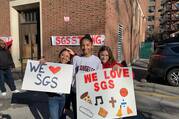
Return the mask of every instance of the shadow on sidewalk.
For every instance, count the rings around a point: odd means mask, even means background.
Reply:
[[[12,119],[10,115],[6,114],[1,114],[0,112],[0,119]]]
[[[28,105],[29,108],[35,119],[49,119],[48,101],[48,97],[46,93],[41,92],[25,91],[27,92],[18,93],[14,93],[12,96],[12,98],[11,103],[20,104],[24,104]]]

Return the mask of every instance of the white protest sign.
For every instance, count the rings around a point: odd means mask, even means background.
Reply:
[[[133,69],[125,67],[127,68],[120,68],[119,70],[115,70],[109,69],[94,72],[82,73],[77,74],[76,80],[77,82],[77,115],[78,119],[112,119],[116,118],[127,117],[137,115],[135,98],[132,74],[132,70]]]
[[[52,45],[80,45],[80,39],[84,36],[80,35],[78,36],[51,36]],[[105,36],[103,35],[91,35],[91,36],[93,40],[93,44],[99,46],[100,45],[104,45]]]
[[[29,60],[28,60],[26,68],[22,86],[22,89],[25,90],[40,91],[47,92],[62,93],[69,94],[70,92],[71,85],[72,81],[73,69],[73,65],[56,63],[52,63],[48,62],[44,64],[40,64],[39,61]]]

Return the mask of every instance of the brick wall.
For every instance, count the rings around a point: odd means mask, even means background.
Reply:
[[[82,35],[87,33],[92,34],[104,34],[106,37],[105,44],[111,47],[114,55],[117,60],[117,53],[118,45],[117,47],[118,35],[118,26],[121,25],[123,26],[123,42],[122,40],[123,48],[123,58],[129,63],[134,59],[138,57],[140,41],[144,40],[146,24],[145,20],[141,20],[139,25],[136,24],[136,19],[140,19],[142,17],[136,17],[137,12],[134,10],[134,6],[137,4],[136,0],[42,0],[42,9],[41,7],[42,13],[42,35],[43,41],[42,46],[43,50],[43,54],[47,59],[51,61],[56,60],[59,52],[64,46],[51,46],[50,36],[55,35]],[[9,5],[7,0],[2,0],[0,6],[1,10],[0,15],[1,18],[0,23],[0,35],[10,35],[9,12]],[[143,12],[145,17],[147,13],[147,1],[139,0],[138,1]],[[80,53],[79,46],[67,46],[74,50],[78,53]],[[70,16],[70,22],[64,22],[64,16]],[[99,47],[94,48],[94,52],[96,55]],[[138,9],[138,7],[135,8]],[[140,14],[137,15],[140,16]]]
[[[1,0],[0,3],[0,35],[2,35],[9,36],[10,34],[10,19],[9,4],[9,0]]]
[[[155,8],[156,6],[155,16],[154,29],[154,33],[159,33],[160,31],[160,14],[159,10],[161,9],[160,4],[161,4],[161,0],[156,0],[156,3]]]
[[[123,26],[123,42],[122,40],[123,48],[123,59],[124,59],[128,62],[130,62],[131,44],[131,32],[130,34],[131,28],[131,11],[132,9],[130,1],[124,0],[117,0],[115,1],[107,0],[106,5],[106,29],[105,27],[106,35],[107,39],[105,43],[111,47],[113,51],[113,53],[116,59],[117,59],[117,51],[118,33],[118,26],[121,25]]]
[[[148,21],[148,25],[154,25],[154,32],[153,30],[154,34],[154,35],[160,32],[160,23],[159,18],[160,20],[160,14],[159,10],[161,9],[160,4],[161,4],[161,0],[157,0],[154,2],[148,2],[148,7],[149,9],[149,6],[155,6],[155,11],[152,13],[148,12],[148,10],[147,11],[147,16],[154,16],[154,18],[155,16],[154,21]]]
[[[107,37],[105,44],[110,46],[112,48],[115,58],[117,59],[117,52],[118,32],[118,26],[121,25],[123,26],[123,42],[122,40],[123,47],[122,45],[123,51],[123,59],[124,59],[129,63],[133,61],[131,60],[138,58],[139,48],[140,42],[144,40],[145,35],[145,31],[146,27],[145,17],[140,16],[142,14],[138,14],[137,10],[139,10],[139,6],[140,4],[141,7],[140,12],[141,10],[144,14],[144,16],[146,16],[147,5],[147,1],[145,2],[138,0],[139,2],[138,1],[139,5],[138,4],[137,6],[137,0],[106,0],[106,22],[105,27],[106,39]],[[134,5],[135,7],[136,10],[134,10]],[[140,22],[139,20],[140,18]]]
[[[43,52],[45,57],[50,60],[55,60],[57,57],[58,52],[65,46],[51,46],[50,40],[50,36],[55,35],[82,35],[87,33],[94,34],[104,34],[105,32],[104,28],[105,26],[105,0],[43,0],[42,3],[42,20],[43,48]],[[68,22],[64,22],[64,16],[68,16],[70,17],[70,21]],[[79,45],[78,47],[72,46],[74,47],[70,47],[78,53],[79,51]],[[98,48],[95,48],[94,51],[97,52]]]

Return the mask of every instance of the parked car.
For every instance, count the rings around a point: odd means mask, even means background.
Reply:
[[[149,61],[148,70],[148,77],[153,77],[153,76],[162,78],[163,79],[167,81],[168,81],[169,84],[173,86],[179,86],[179,42],[177,43],[166,43],[162,45],[157,46],[156,50],[155,51],[151,56]]]

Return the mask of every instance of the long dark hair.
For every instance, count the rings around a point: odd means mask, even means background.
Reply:
[[[107,46],[103,46],[99,49],[98,54],[99,59],[100,57],[100,53],[103,51],[107,51],[109,56],[109,61],[107,62],[111,63],[115,61],[111,48]]]

